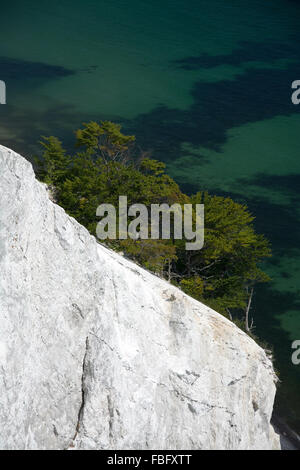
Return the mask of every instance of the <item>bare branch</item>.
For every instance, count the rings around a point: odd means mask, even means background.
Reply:
[[[251,306],[254,290],[253,286],[251,289],[249,298],[248,303],[246,310],[245,323],[246,331],[250,333],[251,332],[251,328],[253,328],[253,318],[252,320],[252,324],[250,328],[249,325],[249,314]],[[247,288],[247,293],[248,291],[248,286]]]

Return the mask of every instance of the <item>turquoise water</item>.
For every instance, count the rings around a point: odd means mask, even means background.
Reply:
[[[227,194],[239,201],[247,203],[256,216],[256,227],[272,241],[274,256],[264,267],[272,277],[271,284],[256,291],[253,313],[257,327],[256,333],[274,345],[281,382],[277,408],[300,431],[300,367],[291,364],[291,342],[300,338],[299,294],[300,264],[299,204],[300,172],[300,108],[291,104],[291,82],[300,78],[300,1],[271,0],[267,2],[239,0],[172,0],[141,0],[33,1],[16,1],[1,8],[0,55],[0,79],[6,80],[8,105],[0,107],[0,142],[30,156],[37,150],[36,144],[41,134],[54,134],[71,141],[71,131],[84,120],[108,118],[122,122],[128,131],[135,132],[144,149],[152,149],[153,155],[167,163],[169,171],[188,193],[204,188],[219,194]]]

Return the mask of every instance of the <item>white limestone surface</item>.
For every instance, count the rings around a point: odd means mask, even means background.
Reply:
[[[275,392],[275,376],[271,363],[262,349],[236,326],[206,306],[192,299],[169,284],[99,244],[86,230],[49,199],[45,186],[36,180],[31,166],[26,160],[12,151],[0,146],[0,449],[279,449],[279,441],[270,424]]]

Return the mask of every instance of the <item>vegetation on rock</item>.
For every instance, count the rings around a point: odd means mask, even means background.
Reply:
[[[245,330],[251,332],[250,310],[254,286],[258,283],[269,281],[269,277],[259,268],[260,262],[271,254],[268,241],[261,235],[256,233],[253,224],[254,218],[249,212],[246,206],[236,203],[231,199],[200,192],[190,197],[182,193],[178,185],[165,171],[164,163],[152,159],[145,153],[138,152],[135,143],[135,137],[122,134],[120,125],[108,121],[85,123],[82,129],[76,130],[76,145],[78,149],[74,155],[69,155],[56,137],[44,137],[41,143],[43,148],[42,157],[36,160],[36,170],[39,178],[51,188],[58,203],[94,235],[97,223],[96,214],[97,207],[103,203],[109,203],[118,208],[119,195],[127,195],[129,205],[141,203],[149,207],[153,204],[184,204],[188,203],[205,205],[205,240],[204,249],[197,251],[185,251],[185,240],[109,240],[108,245],[116,250],[123,251],[126,255],[147,268],[171,281],[191,296],[201,301],[224,315],[239,322],[243,321]]]

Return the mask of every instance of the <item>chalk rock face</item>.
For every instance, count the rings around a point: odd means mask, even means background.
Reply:
[[[36,180],[31,166],[26,160],[12,151],[0,146],[0,449],[279,449],[279,441],[270,424],[275,390],[273,368],[263,350],[233,324],[204,305],[190,298],[169,284],[102,246],[81,226],[50,200],[45,186]]]

